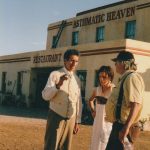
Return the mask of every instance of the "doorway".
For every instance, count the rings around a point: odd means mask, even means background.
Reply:
[[[49,68],[36,68],[32,69],[32,71],[34,78],[35,82],[34,80],[35,83],[33,83],[34,85],[33,91],[35,96],[34,107],[40,108],[44,108],[48,109],[49,105],[49,102],[44,100],[42,97],[42,91],[46,85],[46,84],[48,80],[48,78],[51,72],[55,70],[57,70],[61,67],[55,67],[51,68],[47,67]]]

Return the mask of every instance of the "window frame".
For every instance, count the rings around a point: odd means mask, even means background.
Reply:
[[[96,42],[103,42],[104,41],[105,27],[106,26],[100,26],[96,28]]]
[[[1,92],[4,93],[6,92],[6,80],[7,72],[2,72],[2,79],[1,88]]]
[[[54,46],[57,36],[55,34],[52,39],[52,48],[56,48]]]
[[[73,46],[78,45],[79,41],[79,31],[74,31],[76,32],[72,32],[72,44]]]
[[[98,87],[99,85],[99,76],[98,71],[100,70],[95,70],[94,85],[94,87]]]
[[[125,25],[125,38],[131,39],[135,39],[136,29],[136,20],[130,20],[132,21],[127,21]]]
[[[21,71],[17,73],[17,84],[16,91],[16,95],[22,95],[22,83],[23,77],[23,73]]]

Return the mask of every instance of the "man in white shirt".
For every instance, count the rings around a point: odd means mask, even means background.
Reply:
[[[75,135],[78,131],[78,125],[81,121],[82,104],[81,97],[80,86],[80,82],[78,78],[74,72],[75,71],[78,64],[79,58],[79,51],[72,49],[70,49],[65,52],[64,57],[64,67],[56,71],[53,71],[50,75],[48,79],[47,83],[43,91],[42,92],[42,96],[44,100],[49,101],[49,111],[46,129],[45,137],[44,150],[71,150],[72,136],[74,132]]]

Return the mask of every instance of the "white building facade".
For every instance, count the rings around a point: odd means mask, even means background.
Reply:
[[[41,92],[47,81],[50,72],[63,66],[63,54],[68,49],[76,49],[80,51],[81,55],[79,65],[77,72],[82,84],[82,94],[83,100],[87,101],[96,85],[97,75],[96,73],[101,65],[111,65],[114,69],[114,65],[110,58],[114,58],[119,51],[129,51],[134,54],[138,67],[138,71],[142,76],[146,86],[145,90],[143,118],[150,116],[150,111],[148,107],[150,103],[149,101],[150,93],[150,82],[149,78],[150,74],[150,32],[149,28],[150,24],[149,16],[150,10],[150,4],[149,0],[132,0],[130,1],[123,1],[89,10],[83,12],[77,13],[76,17],[50,24],[47,29],[47,39],[46,50],[37,51],[5,56],[0,56],[0,103],[6,103],[10,104],[13,103],[17,105],[21,105],[25,104],[29,107],[46,107],[49,105],[42,99]],[[114,84],[116,84],[119,76],[115,74]]]

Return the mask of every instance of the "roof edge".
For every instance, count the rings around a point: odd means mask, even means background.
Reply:
[[[95,8],[84,11],[77,13],[76,16],[80,16],[85,14],[93,12],[104,9],[115,6],[122,4],[128,3],[136,1],[139,1],[137,0],[124,0],[122,1],[121,1],[114,3],[103,6],[102,6]]]

